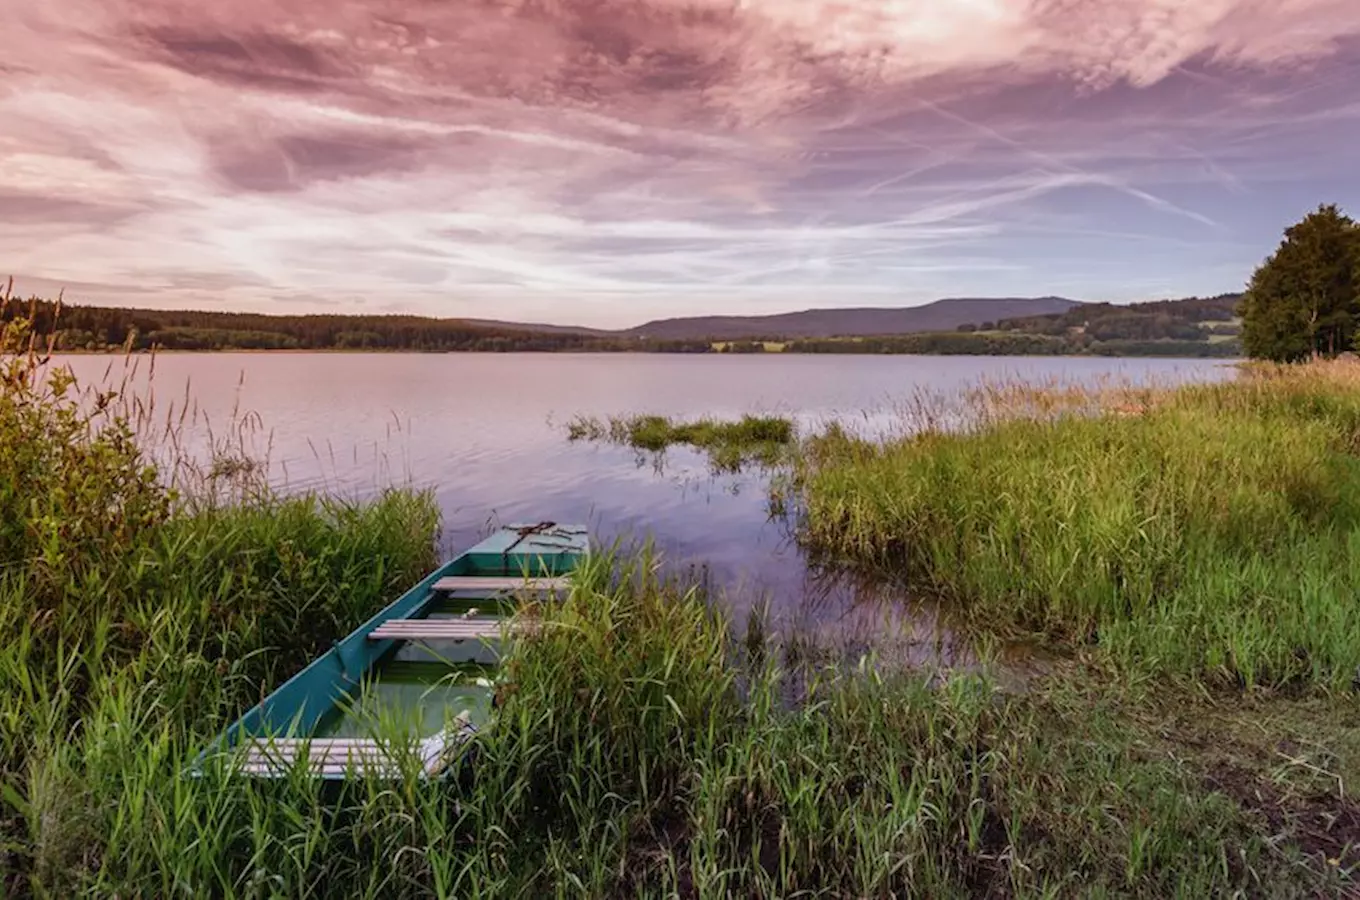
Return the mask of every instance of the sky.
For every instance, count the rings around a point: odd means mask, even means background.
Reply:
[[[1360,216],[1360,0],[223,0],[0,0],[0,268],[24,294],[65,295],[71,302],[289,313],[406,312],[613,327],[665,316],[774,313],[809,307],[913,305],[948,296],[1060,296],[1114,302],[1238,291],[1290,222],[1331,201]]]

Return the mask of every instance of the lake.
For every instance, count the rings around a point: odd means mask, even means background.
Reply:
[[[741,617],[754,602],[767,603],[778,619],[817,629],[859,618],[859,590],[810,578],[782,523],[768,521],[763,477],[752,473],[713,477],[701,456],[685,450],[671,451],[661,471],[628,448],[567,442],[564,425],[573,416],[654,413],[677,417],[732,417],[751,412],[787,414],[807,428],[835,419],[861,431],[890,431],[902,422],[896,410],[924,392],[949,400],[980,380],[1178,382],[1232,378],[1233,366],[1217,360],[786,355],[384,354],[160,354],[151,383],[158,408],[178,410],[186,393],[196,403],[200,426],[187,434],[202,447],[205,420],[219,437],[249,413],[247,436],[252,451],[268,455],[274,482],[291,489],[321,488],[358,497],[393,483],[433,488],[444,514],[444,545],[452,551],[472,543],[494,523],[550,520],[588,523],[601,539],[653,537],[673,565],[707,565],[711,581]],[[123,359],[74,355],[60,360],[84,380],[122,371]],[[134,381],[146,390],[146,357],[142,357]],[[919,613],[904,619],[919,627]]]

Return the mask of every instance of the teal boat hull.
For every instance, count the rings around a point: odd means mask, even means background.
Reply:
[[[373,638],[375,630],[413,622],[476,621],[495,629],[494,620],[514,605],[504,589],[459,591],[455,597],[435,589],[444,579],[560,579],[571,574],[590,550],[585,527],[542,523],[506,526],[444,564],[353,631],[234,722],[200,758],[200,766],[213,753],[230,757],[245,744],[253,748],[273,743],[306,742],[351,747],[380,725],[384,734],[406,733],[414,742],[432,743],[461,729],[463,738],[485,724],[492,712],[495,674],[501,654],[498,637],[417,640]],[[328,762],[316,766],[318,777],[338,780],[354,774],[355,766]],[[245,769],[259,775],[281,775],[290,766],[250,764]]]

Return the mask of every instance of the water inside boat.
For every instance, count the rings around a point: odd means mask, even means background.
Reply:
[[[399,733],[425,738],[469,724],[479,728],[485,725],[492,713],[495,666],[433,662],[408,662],[395,657],[380,664],[371,678],[336,704],[332,711],[318,722],[312,733],[315,738],[370,738]]]

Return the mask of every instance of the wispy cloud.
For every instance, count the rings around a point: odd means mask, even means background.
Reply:
[[[361,3],[356,0],[239,0],[227,5],[168,0],[53,0],[9,6],[0,109],[0,258],[35,291],[65,284],[79,300],[289,310],[349,307],[619,324],[661,315],[838,304],[919,302],[942,294],[1045,293],[1074,288],[1093,298],[1134,299],[1150,285],[1180,284],[1187,293],[1235,288],[1288,220],[1321,201],[1360,201],[1353,151],[1360,138],[1360,21],[1352,0],[543,0]]]

